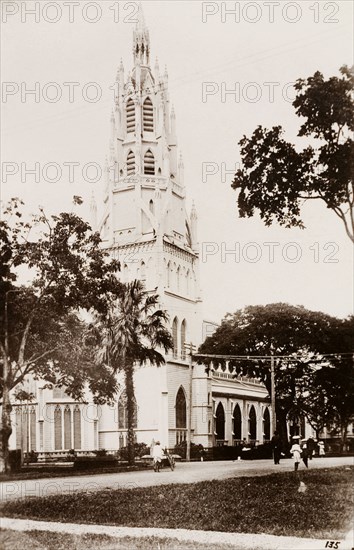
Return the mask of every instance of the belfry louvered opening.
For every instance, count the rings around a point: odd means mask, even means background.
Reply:
[[[126,110],[127,133],[130,133],[135,131],[135,105],[132,99],[129,99],[127,103]]]
[[[154,131],[153,110],[153,105],[151,100],[149,97],[144,101],[143,106],[143,131],[148,132],[152,132]]]
[[[127,156],[127,176],[135,174],[135,156],[133,152],[133,151],[130,150]]]
[[[153,154],[150,149],[145,153],[144,160],[144,174],[149,175],[155,175],[155,160]]]

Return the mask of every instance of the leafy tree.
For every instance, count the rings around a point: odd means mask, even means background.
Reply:
[[[127,418],[128,432],[127,436],[128,458],[130,464],[134,463],[134,404],[135,400],[134,389],[134,371],[136,367],[148,363],[153,365],[160,366],[165,363],[164,356],[155,348],[163,348],[166,352],[173,347],[172,335],[165,325],[168,318],[164,310],[158,309],[158,295],[147,295],[144,289],[144,285],[136,280],[125,285],[117,302],[112,302],[108,315],[98,321],[95,328],[99,361],[111,367],[115,374],[120,371],[124,373],[127,399]]]
[[[275,362],[275,388],[277,425],[284,443],[288,442],[286,422],[289,417],[309,413],[308,407],[311,402],[313,419],[315,414],[321,416],[321,402],[322,384],[327,384],[328,372],[335,378],[339,368],[331,369],[319,354],[338,353],[338,361],[340,361],[340,353],[348,352],[348,345],[339,337],[343,322],[326,314],[307,310],[303,307],[280,303],[263,306],[249,306],[225,317],[221,325],[211,337],[207,338],[200,348],[199,353],[225,355],[247,355],[250,359],[230,361],[230,365],[236,368],[236,373],[255,377],[262,381],[271,397],[271,377],[269,360],[252,360],[251,356],[274,355],[284,355],[288,358],[278,358]],[[338,400],[342,399],[343,387],[338,394]],[[316,395],[317,402],[312,402],[313,395]],[[332,394],[328,391],[326,399]],[[329,406],[333,408],[333,400]]]
[[[94,310],[103,315],[107,311],[108,301],[119,294],[121,287],[115,275],[120,265],[115,261],[109,261],[107,256],[100,248],[100,236],[92,233],[90,226],[76,215],[65,213],[48,218],[43,211],[28,223],[22,222],[21,201],[14,198],[4,212],[4,217],[0,222],[0,361],[1,371],[0,386],[2,397],[0,456],[0,471],[8,471],[8,441],[11,434],[11,403],[10,392],[21,389],[21,384],[28,375],[42,378],[48,382],[66,386],[66,391],[76,398],[82,399],[87,381],[96,401],[112,398],[116,386],[113,373],[103,366],[99,371],[92,366],[92,350],[85,336],[86,328],[84,321],[77,315],[78,310]],[[30,273],[32,283],[21,287],[18,282],[20,272]]]
[[[268,227],[275,221],[286,227],[305,227],[301,218],[301,207],[306,200],[319,199],[340,218],[350,239],[354,242],[354,195],[353,184],[354,162],[354,143],[353,139],[354,121],[354,71],[345,66],[340,69],[341,77],[331,77],[327,81],[319,71],[311,77],[297,80],[295,87],[297,94],[293,104],[297,114],[303,121],[297,136],[306,138],[306,147],[298,153],[294,145],[283,139],[283,130],[281,126],[275,126],[269,130],[260,125],[249,139],[245,135],[240,142],[243,167],[236,172],[232,186],[238,193],[238,209],[241,217],[252,217],[257,210]],[[317,146],[309,145],[310,138]]]

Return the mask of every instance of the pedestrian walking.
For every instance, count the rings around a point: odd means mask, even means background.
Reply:
[[[299,442],[299,436],[293,436],[293,443],[290,452],[292,454],[293,458],[294,466],[294,470],[297,471],[301,460],[301,448]]]
[[[305,440],[302,445],[301,454],[302,460],[307,469],[308,467],[308,460],[309,456],[307,447],[307,443]]]
[[[314,439],[311,437],[309,437],[307,441],[307,446],[309,459],[312,460],[312,456],[313,456],[315,452],[316,446]]]
[[[319,441],[318,445],[319,451],[319,457],[324,457],[325,455],[325,446],[323,441]]]
[[[274,464],[280,464],[281,452],[281,440],[278,432],[276,430],[271,440],[271,445],[273,450],[273,454]]]

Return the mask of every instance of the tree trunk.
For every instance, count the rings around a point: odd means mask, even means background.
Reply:
[[[346,447],[347,441],[348,421],[346,420],[343,422],[342,420],[340,425],[341,437],[341,448],[340,450],[341,454],[342,454],[347,451]]]
[[[0,473],[7,473],[10,471],[9,456],[9,439],[12,432],[11,421],[11,412],[12,408],[10,398],[8,384],[8,377],[9,367],[7,359],[5,357],[3,366],[4,372],[2,403],[1,420],[1,426],[0,430],[1,434],[0,443]]]
[[[127,422],[128,430],[127,437],[128,457],[128,461],[130,465],[134,464],[135,456],[134,448],[135,446],[134,421],[135,400],[134,389],[134,384],[133,375],[134,369],[133,365],[130,361],[126,363],[125,372],[125,379],[127,402]]]

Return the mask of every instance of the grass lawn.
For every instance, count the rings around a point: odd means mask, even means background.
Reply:
[[[178,528],[250,533],[264,533],[278,535],[320,538],[343,538],[350,527],[352,516],[352,486],[354,467],[341,467],[301,472],[300,479],[307,485],[307,491],[298,493],[299,480],[293,472],[282,473],[259,477],[240,477],[219,481],[208,481],[192,484],[180,484],[130,489],[106,490],[95,493],[78,493],[71,495],[60,495],[14,501],[3,504],[0,509],[1,515],[53,521],[106,524],[137,527]]]
[[[238,548],[228,545],[209,545],[183,541],[181,542],[176,539],[162,539],[154,537],[147,537],[142,539],[130,537],[118,539],[102,535],[84,535],[80,536],[38,531],[32,531],[25,533],[5,530],[0,533],[0,548],[3,550],[17,550],[20,548],[26,548],[26,550],[45,550],[49,549],[54,550],[136,550],[244,550],[240,547]]]

